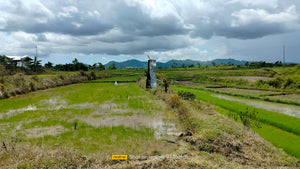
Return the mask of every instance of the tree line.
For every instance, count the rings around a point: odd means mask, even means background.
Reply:
[[[272,67],[282,67],[283,65],[283,63],[281,61],[277,61],[273,63],[269,63],[264,61],[260,61],[258,62],[244,62],[244,65],[237,65],[233,63],[229,62],[226,64],[220,63],[222,64],[217,64],[216,62],[212,62],[210,66],[217,67],[222,66],[235,66],[240,67],[255,68]],[[200,64],[202,63],[197,63],[197,65],[191,64],[189,65],[184,63],[180,65],[179,65],[175,62],[174,61],[171,67],[174,68],[192,68],[197,67],[199,68],[204,67],[208,67],[209,65],[206,64],[202,65]],[[293,66],[297,64],[293,64],[289,63],[290,64],[285,64],[287,66]]]
[[[105,70],[105,66],[101,63],[95,63],[92,65],[85,64],[81,62],[79,62],[76,58],[70,63],[62,64],[58,64],[54,65],[52,62],[48,62],[44,64],[44,67],[41,63],[41,60],[38,60],[36,56],[32,61],[20,61],[18,62],[22,63],[20,67],[17,62],[10,58],[4,55],[0,55],[0,69],[1,75],[12,74],[16,73],[17,72],[24,72],[27,74],[41,73],[47,71],[47,70],[62,71],[81,71],[96,70],[100,71]],[[108,67],[108,69],[116,69],[116,66],[117,65],[113,64]]]

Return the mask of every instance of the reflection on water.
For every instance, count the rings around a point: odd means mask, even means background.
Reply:
[[[41,110],[45,111],[58,111],[61,109],[74,109],[78,110],[91,109],[95,109],[94,113],[81,116],[77,117],[82,121],[86,123],[95,127],[106,126],[118,126],[122,125],[126,127],[131,127],[135,129],[138,129],[142,127],[145,127],[153,129],[155,137],[159,139],[165,136],[177,136],[181,134],[173,121],[174,121],[175,116],[173,112],[167,111],[164,112],[156,110],[131,109],[125,107],[128,106],[114,103],[111,100],[99,105],[97,102],[92,103],[68,104],[68,101],[64,100],[59,97],[53,97],[53,98],[42,100],[36,105],[33,104],[23,108],[9,110],[8,112],[0,114],[0,119],[7,119],[22,113],[29,111],[37,111]]]
[[[168,117],[152,115],[147,115],[137,114],[138,113],[128,116],[104,116],[99,118],[95,118],[92,116],[90,116],[84,119],[81,119],[82,121],[95,127],[106,126],[119,126],[121,125],[125,127],[130,127],[135,129],[139,129],[141,127],[147,127],[153,129],[155,137],[158,139],[162,138],[164,136],[178,136],[181,134],[174,123],[171,122],[171,119],[168,119]]]

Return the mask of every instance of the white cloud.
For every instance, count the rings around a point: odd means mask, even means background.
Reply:
[[[278,6],[278,0],[231,0],[227,3],[230,4],[242,4],[244,6],[249,6],[260,7],[264,7],[277,8]]]
[[[83,25],[81,24],[76,22],[72,22],[72,25],[76,26],[75,27],[79,28]]]
[[[287,23],[292,22],[298,20],[298,15],[296,12],[295,6],[293,5],[292,5],[285,11],[277,13],[270,13],[267,11],[263,9],[241,9],[241,10],[237,12],[233,12],[232,15],[235,19],[232,21],[231,26],[235,27],[247,25],[253,23],[255,23],[260,22],[269,24],[270,23]]]
[[[64,7],[62,8],[63,12],[59,12],[57,15],[57,17],[62,18],[69,18],[73,17],[73,14],[78,13],[78,11],[77,7],[73,6],[67,6],[69,7]]]

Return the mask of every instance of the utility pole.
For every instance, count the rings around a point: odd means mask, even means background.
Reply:
[[[283,68],[285,68],[285,45],[283,45]]]
[[[36,42],[36,51],[35,64],[34,62],[35,66],[34,64],[36,71],[36,75],[38,71],[37,65],[38,66],[37,64],[38,58],[37,45],[37,40]]]

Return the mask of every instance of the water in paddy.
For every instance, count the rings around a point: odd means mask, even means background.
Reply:
[[[122,125],[126,127],[130,127],[138,129],[140,127],[146,127],[150,128],[154,130],[154,136],[159,139],[171,136],[177,136],[181,134],[177,128],[174,122],[175,117],[174,113],[167,111],[162,111],[154,110],[146,111],[142,109],[133,110],[125,107],[123,108],[116,108],[119,106],[111,101],[108,101],[102,104],[98,104],[97,102],[90,103],[86,102],[77,104],[70,104],[69,101],[65,100],[59,96],[57,97],[53,97],[49,99],[40,100],[38,103],[33,103],[25,107],[17,109],[12,109],[5,112],[0,112],[0,119],[13,119],[16,115],[24,113],[31,113],[37,111],[59,111],[63,109],[69,109],[71,113],[73,108],[77,110],[94,109],[93,113],[81,116],[75,115],[74,113],[74,119],[79,119],[79,120],[95,127],[106,126],[118,126]],[[16,126],[22,126],[23,120]],[[126,115],[129,111],[132,114]]]
[[[281,113],[300,118],[300,106],[289,105],[287,104],[274,103],[270,102],[253,100],[240,98],[231,96],[216,94],[213,95],[213,96],[224,99],[228,100],[233,101],[239,102],[244,104],[258,108],[261,108],[270,111]]]

